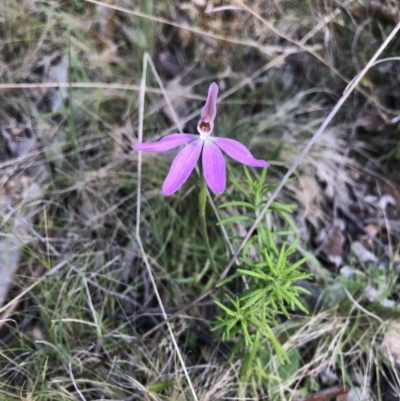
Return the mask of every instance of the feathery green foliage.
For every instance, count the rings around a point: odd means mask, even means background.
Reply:
[[[273,329],[279,325],[280,318],[290,318],[290,311],[297,310],[308,313],[300,299],[300,294],[308,291],[295,284],[298,280],[309,279],[311,275],[300,270],[306,258],[297,258],[296,249],[297,241],[295,228],[290,216],[295,206],[274,202],[268,214],[282,219],[291,230],[275,232],[267,225],[267,219],[262,220],[259,224],[255,233],[244,247],[240,260],[244,266],[237,268],[237,272],[225,280],[222,285],[227,286],[229,282],[240,278],[244,283],[244,288],[234,298],[227,295],[228,305],[215,301],[221,310],[213,329],[220,330],[223,340],[239,338],[235,348],[244,354],[246,349],[250,349],[243,367],[243,373],[247,378],[249,370],[261,354],[266,340],[272,344],[280,362],[290,361]],[[221,208],[232,206],[241,207],[244,214],[226,219],[220,223],[227,225],[245,221],[251,223],[258,215],[266,199],[266,195],[274,189],[275,184],[265,184],[267,171],[265,168],[258,179],[253,179],[249,171],[245,168],[248,186],[244,187],[236,181],[231,180],[238,191],[233,200],[222,204]]]

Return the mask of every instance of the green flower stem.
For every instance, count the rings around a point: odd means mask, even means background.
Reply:
[[[207,255],[210,262],[212,268],[214,272],[217,272],[216,265],[212,253],[210,245],[207,231],[206,216],[206,211],[207,191],[205,182],[203,174],[201,172],[200,176],[201,182],[201,186],[199,196],[199,207],[200,225],[203,238],[206,249]]]

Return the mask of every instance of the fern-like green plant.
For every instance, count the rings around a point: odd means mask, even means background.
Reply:
[[[281,340],[276,336],[273,329],[277,327],[282,318],[290,318],[290,311],[298,310],[307,313],[306,309],[300,299],[300,293],[308,293],[305,289],[295,284],[298,280],[309,279],[311,275],[300,270],[306,259],[297,257],[298,236],[291,215],[296,206],[273,202],[267,213],[282,220],[285,230],[275,232],[268,228],[265,219],[258,224],[257,229],[242,251],[240,259],[242,263],[235,273],[222,282],[220,286],[226,286],[229,282],[241,277],[248,284],[234,297],[226,296],[228,302],[216,301],[221,311],[212,329],[220,331],[223,340],[235,339],[236,343],[233,351],[238,351],[245,355],[242,371],[243,379],[247,380],[255,361],[259,360],[267,343],[275,350],[276,355],[281,363],[290,361],[282,346]],[[277,184],[266,184],[266,168],[258,179],[253,179],[246,167],[247,186],[244,186],[237,181],[231,180],[238,191],[231,200],[221,205],[220,208],[235,207],[241,209],[243,214],[225,219],[219,223],[228,226],[233,223],[241,222],[252,224],[259,214],[271,191],[275,188]]]

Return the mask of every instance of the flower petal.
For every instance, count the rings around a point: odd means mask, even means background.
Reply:
[[[266,161],[257,159],[254,158],[248,149],[244,145],[237,141],[232,139],[224,138],[217,138],[213,137],[212,139],[214,143],[215,143],[225,152],[232,158],[237,161],[241,163],[249,166],[260,167],[267,167],[270,165]]]
[[[173,161],[169,172],[163,184],[162,191],[163,195],[167,196],[171,195],[177,191],[183,184],[187,180],[194,168],[200,156],[202,150],[203,140],[198,139],[188,144],[184,149],[179,152]]]
[[[191,140],[198,138],[198,135],[190,134],[181,134],[175,133],[177,134],[171,134],[164,137],[158,141],[154,142],[142,143],[138,143],[132,146],[133,149],[140,151],[163,152],[177,147]]]
[[[202,163],[203,173],[208,186],[212,191],[216,194],[222,193],[225,189],[226,185],[226,170],[225,161],[221,151],[213,142],[212,140],[206,140],[204,143],[202,159]]]
[[[201,114],[201,119],[206,122],[208,123],[213,122],[216,116],[216,105],[218,94],[218,87],[217,85],[214,81],[210,86],[209,88],[207,100],[205,105],[202,109]]]

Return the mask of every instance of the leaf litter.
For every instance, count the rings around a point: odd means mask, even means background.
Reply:
[[[43,164],[36,165],[38,166],[27,168],[24,172],[12,173],[3,182],[1,198],[1,211],[3,226],[5,237],[0,242],[0,275],[2,279],[0,283],[0,307],[3,305],[9,290],[14,281],[14,275],[16,274],[21,254],[21,249],[25,245],[24,238],[29,238],[29,233],[24,223],[17,219],[13,219],[13,217],[10,213],[10,207],[18,207],[21,216],[28,224],[32,224],[35,214],[35,207],[29,205],[33,200],[38,199],[43,195],[44,187],[47,184],[49,177],[47,166]],[[31,152],[39,149],[38,141],[34,138],[26,138],[20,142],[15,143],[9,135],[4,130],[3,135],[4,145],[8,149],[12,156],[16,158],[27,155]],[[4,162],[6,158],[2,158],[0,162]]]

